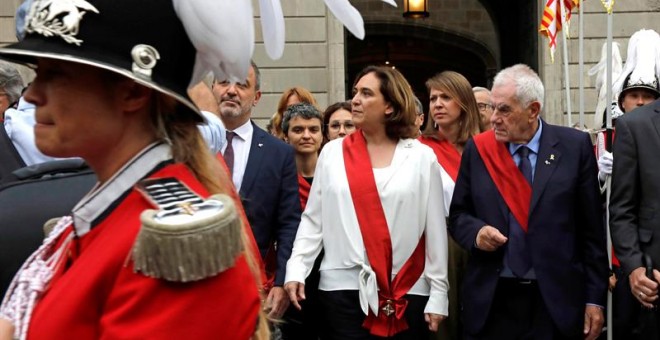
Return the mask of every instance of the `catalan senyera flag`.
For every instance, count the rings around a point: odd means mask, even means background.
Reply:
[[[571,10],[575,7],[579,6],[580,0],[548,0],[545,6],[543,16],[540,25],[540,33],[548,37],[552,62],[554,62],[554,54],[556,46],[557,35],[562,30],[562,23],[565,23],[568,30],[571,14]],[[565,17],[562,16],[561,6],[563,6]]]

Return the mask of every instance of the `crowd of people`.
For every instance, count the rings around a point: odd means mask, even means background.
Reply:
[[[62,27],[51,3],[35,0],[20,42],[0,49],[0,58],[35,66],[36,77],[26,89],[12,63],[0,62],[0,110],[3,114],[2,137],[18,162],[0,172],[0,184],[15,168],[67,158],[81,158],[94,173],[98,183],[62,218],[49,225],[43,243],[22,265],[7,288],[0,306],[0,339],[46,339],[63,335],[77,339],[153,338],[250,339],[597,339],[605,326],[608,288],[614,292],[615,339],[658,338],[660,313],[656,307],[660,277],[660,244],[657,235],[660,183],[658,176],[660,67],[644,55],[660,55],[660,34],[644,29],[631,37],[625,70],[614,86],[622,116],[616,118],[617,135],[613,151],[604,146],[610,134],[598,135],[596,147],[586,132],[547,123],[543,118],[545,89],[538,74],[523,63],[504,68],[494,77],[492,88],[474,86],[461,74],[447,70],[427,78],[428,98],[417,99],[403,73],[389,66],[367,66],[355,77],[350,98],[322,108],[309,90],[297,85],[283,92],[266,130],[256,125],[251,114],[261,99],[261,72],[255,61],[245,62],[243,78],[223,69],[191,87],[190,80],[202,65],[196,53],[206,47],[169,0],[153,15],[148,7],[136,8],[135,19],[117,15],[113,3],[97,1],[82,7],[74,27]],[[102,34],[127,19],[161,30],[120,28],[111,39]],[[607,249],[606,226],[612,230],[613,249]],[[600,189],[611,191],[608,210]]]

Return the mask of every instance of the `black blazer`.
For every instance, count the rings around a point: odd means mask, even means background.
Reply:
[[[606,306],[608,270],[605,232],[602,221],[602,209],[597,180],[597,166],[590,139],[587,134],[576,130],[552,125],[542,122],[543,126],[533,185],[527,242],[542,297],[554,322],[560,331],[569,337],[582,334],[584,311],[587,303]],[[468,333],[475,334],[481,330],[487,320],[502,267],[506,244],[493,253],[475,249],[476,234],[485,225],[492,225],[507,237],[509,210],[491,178],[472,140],[465,147],[450,210],[450,231],[455,240],[471,253],[465,278],[462,297],[465,327]]]
[[[610,211],[610,225],[612,239],[616,255],[620,262],[626,276],[633,270],[645,265],[642,261],[644,253],[651,255],[655,269],[660,269],[660,100],[627,113],[617,120],[615,141],[613,147],[614,159],[611,190]]]
[[[240,193],[241,199],[262,257],[264,258],[268,249],[273,242],[277,240],[277,268],[275,278],[275,286],[283,286],[286,270],[286,263],[289,259],[301,216],[301,209],[298,189],[297,172],[293,148],[252,123],[254,129],[246,169],[241,185]]]

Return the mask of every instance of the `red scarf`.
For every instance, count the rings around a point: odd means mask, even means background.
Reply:
[[[306,204],[308,200],[311,187],[310,183],[300,174],[298,174],[299,193],[301,204],[302,210],[304,211],[306,207]]]
[[[505,144],[497,141],[493,129],[476,136],[473,138],[478,151],[490,175],[498,190],[504,199],[509,209],[524,231],[527,232],[528,226],[529,211],[531,202],[532,189],[530,185],[519,170],[512,158],[511,154]]]
[[[418,140],[422,143],[430,147],[434,152],[442,168],[447,172],[454,182],[456,182],[460,165],[461,155],[458,151],[452,144],[445,140],[440,140],[436,138],[421,136]]]
[[[360,130],[343,139],[343,155],[348,182],[361,233],[369,262],[376,275],[376,279],[379,290],[379,313],[376,317],[370,309],[363,325],[374,335],[384,337],[392,336],[408,328],[404,315],[408,302],[403,297],[412,287],[423,273],[425,262],[425,238],[423,234],[413,253],[392,281],[392,244],[387,223],[374,177],[365,139]]]

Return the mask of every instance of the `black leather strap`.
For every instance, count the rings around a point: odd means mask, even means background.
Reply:
[[[2,182],[4,178],[8,177],[14,170],[24,167],[26,165],[22,158],[16,149],[13,143],[9,137],[4,127],[4,125],[0,125],[0,182]]]

